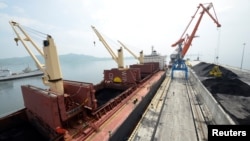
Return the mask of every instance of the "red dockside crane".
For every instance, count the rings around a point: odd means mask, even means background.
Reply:
[[[171,60],[169,65],[172,67],[172,72],[171,76],[173,79],[173,71],[176,70],[181,70],[185,71],[185,76],[187,79],[187,71],[188,73],[187,67],[183,59],[189,48],[194,38],[197,37],[196,34],[197,31],[204,14],[207,13],[212,20],[214,21],[218,28],[221,27],[221,24],[219,23],[212,3],[208,3],[206,4],[199,4],[199,5],[195,13],[192,17],[190,21],[182,34],[180,38],[176,43],[172,44],[172,47],[175,47],[176,45],[180,46],[176,49],[177,52],[170,55]],[[190,26],[196,15],[200,9],[202,10],[200,13],[200,15],[196,24],[191,34],[189,35],[187,32],[187,31]],[[214,13],[214,17],[209,11],[211,9],[213,9]]]

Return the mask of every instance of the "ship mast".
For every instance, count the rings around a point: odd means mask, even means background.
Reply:
[[[56,92],[56,94],[61,95],[64,93],[63,83],[61,70],[58,56],[56,46],[53,39],[50,35],[47,35],[47,39],[43,41],[43,51],[39,49],[38,45],[32,40],[29,36],[17,22],[11,21],[9,22],[17,37],[15,40],[17,42],[20,40],[23,45],[38,67],[44,74],[43,79],[43,83],[51,88],[50,89],[50,90]],[[45,65],[41,63],[30,49],[27,43],[27,42],[34,46],[37,51],[41,54],[45,61]]]

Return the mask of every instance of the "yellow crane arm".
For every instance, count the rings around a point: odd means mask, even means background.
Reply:
[[[20,40],[29,54],[35,62],[38,68],[45,73],[44,66],[44,65],[40,63],[36,56],[32,53],[29,47],[26,43],[26,41],[29,41],[43,57],[44,55],[43,51],[39,49],[36,43],[34,43],[25,31],[20,27],[18,23],[13,21],[9,21],[10,24],[12,28],[17,36],[17,38],[15,38],[15,41],[18,42]],[[24,36],[23,39],[20,35],[17,30],[19,29],[21,31]]]
[[[32,40],[28,35],[17,22],[11,21],[9,22],[16,35],[18,36],[15,39],[16,42],[20,40],[26,49],[29,54],[35,62],[39,69],[43,72],[44,72],[43,81],[44,84],[48,86],[49,86],[51,91],[57,92],[58,95],[64,94],[62,75],[59,60],[55,44],[53,38],[49,35],[47,35],[47,39],[43,41],[43,46],[44,44],[43,51],[41,51],[37,45]],[[43,57],[45,61],[45,65],[41,63],[40,62],[30,49],[27,43],[25,42],[30,42],[37,50],[42,56]],[[20,35],[21,33],[22,35],[22,36]],[[25,36],[24,37],[24,38],[21,37]],[[18,31],[19,28],[19,33]]]
[[[143,51],[140,52],[140,56],[139,57],[136,55],[134,54],[136,53],[134,53],[129,49],[120,41],[118,39],[118,41],[122,46],[123,47],[133,56],[134,56],[134,58],[138,60],[140,64],[143,64],[144,62],[144,58]]]
[[[116,56],[116,55],[112,50],[110,46],[108,44],[104,39],[102,36],[94,26],[91,26],[93,30],[96,34],[99,39],[103,44],[104,46],[108,51],[112,57],[116,62],[118,64],[118,68],[124,68],[123,53],[123,51],[122,46],[118,51],[118,56]]]

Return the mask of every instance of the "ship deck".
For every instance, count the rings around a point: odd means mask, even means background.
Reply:
[[[109,140],[111,137],[116,131],[123,123],[127,118],[133,111],[143,99],[149,91],[152,85],[158,81],[160,81],[159,80],[165,72],[163,71],[161,71],[154,75],[145,83],[139,86],[139,88],[135,91],[133,92],[132,97],[130,97],[128,101],[115,113],[107,120],[105,122],[100,128],[99,126],[98,132],[93,133],[93,134],[86,139],[86,141],[92,141]],[[76,141],[80,139],[78,138],[77,138]]]

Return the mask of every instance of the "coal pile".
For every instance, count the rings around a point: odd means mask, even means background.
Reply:
[[[210,64],[202,62],[192,67],[193,71],[194,70],[198,77],[203,77],[202,82],[203,84],[207,89],[214,97],[226,112],[234,119],[237,124],[246,124],[250,125],[250,86],[242,81],[238,78],[238,75],[227,69],[221,66],[219,66],[219,68],[222,73],[222,77],[217,78],[209,75],[210,70],[216,65],[214,64]]]
[[[219,78],[209,78],[211,79],[206,79],[202,81],[203,85],[214,95],[218,93],[222,94],[235,95],[241,96],[250,97],[250,86],[238,79]]]
[[[211,77],[209,73],[212,70],[215,65],[216,64],[211,64],[203,62],[200,62],[200,63],[192,67],[192,68],[196,73],[198,76],[203,77]],[[225,78],[236,78],[238,77],[237,74],[236,74],[229,70],[221,66],[219,66],[219,68],[222,73],[222,77]]]

